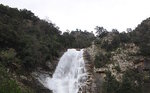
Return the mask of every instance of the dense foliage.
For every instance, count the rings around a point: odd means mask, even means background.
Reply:
[[[150,18],[145,19],[142,23],[137,26],[135,30],[132,31],[129,27],[127,30],[127,32],[123,32],[119,33],[116,29],[112,29],[112,31],[108,31],[102,27],[97,26],[96,29],[98,39],[95,40],[95,44],[100,44],[101,46],[101,48],[106,49],[108,51],[112,51],[118,48],[121,44],[126,43],[134,43],[138,46],[140,47],[140,52],[141,52],[140,54],[144,56],[149,56],[150,54]]]
[[[63,35],[63,39],[61,40],[65,43],[62,44],[66,47],[71,48],[84,48],[90,46],[92,41],[95,39],[94,35],[91,31],[91,33],[86,31],[87,30],[84,31],[77,29],[74,31],[68,32],[64,32]]]
[[[98,36],[96,40],[95,39],[95,44],[99,46],[103,49],[104,49],[109,52],[112,51],[116,50],[120,45],[131,42],[131,38],[129,33],[121,32],[120,34],[116,29],[112,29],[112,31],[108,32],[107,30],[103,30],[105,31],[100,33],[102,34],[98,35]]]
[[[16,57],[14,61],[19,60],[21,61],[21,65],[26,69],[30,69],[35,67],[39,65],[43,65],[46,61],[50,60],[50,61],[58,57],[59,53],[62,49],[75,47],[73,48],[82,48],[86,47],[90,45],[94,37],[92,33],[80,31],[74,31],[70,33],[65,32],[61,36],[61,32],[55,25],[44,20],[41,20],[32,13],[32,12],[25,9],[23,10],[19,10],[15,8],[11,8],[7,6],[0,5],[0,47],[1,57],[1,61],[5,61],[3,57],[5,54],[9,56],[9,53],[11,56],[12,49],[14,53],[15,52],[14,56]],[[2,54],[5,53],[4,55]]]
[[[133,42],[139,46],[140,47],[141,55],[148,56],[150,55],[150,18],[149,18],[145,20],[139,25],[138,26],[134,31],[130,33],[132,37]]]
[[[17,59],[21,60],[22,66],[26,69],[34,68],[36,63],[36,65],[42,64],[42,62],[44,62],[48,60],[52,60],[53,58],[58,56],[58,51],[60,51],[61,47],[61,43],[59,40],[60,35],[60,31],[51,23],[49,23],[43,20],[41,20],[37,17],[31,12],[24,9],[25,10],[20,10],[20,11],[14,8],[10,8],[6,6],[0,5],[0,46],[1,44],[0,48],[1,52],[6,52],[8,55],[12,52],[8,50],[13,50]],[[0,54],[2,54],[1,59],[1,61],[5,61],[3,57],[3,53]]]
[[[124,73],[126,74],[123,74],[123,78],[121,82],[117,81],[115,77],[109,72],[106,73],[105,81],[103,87],[103,93],[142,93],[142,85],[141,87],[142,81],[142,77],[141,77],[142,75],[135,70],[134,69],[132,70],[128,70]]]

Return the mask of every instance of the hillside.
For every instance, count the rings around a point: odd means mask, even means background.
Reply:
[[[30,11],[25,9],[19,10],[16,8],[10,8],[9,6],[5,6],[1,4],[0,7],[0,93],[46,93],[50,90],[48,90],[41,86],[39,82],[38,82],[31,73],[40,71],[39,72],[43,71],[45,73],[49,73],[51,76],[54,71],[58,61],[58,59],[63,53],[66,49],[71,48],[83,48],[87,46],[90,46],[94,38],[95,38],[93,33],[90,33],[86,31],[77,30],[69,32],[62,33],[56,25],[45,20],[43,20],[34,15],[35,14]],[[80,44],[83,43],[82,45]]]
[[[150,45],[150,26],[150,22],[149,18],[145,20],[140,24],[139,24],[135,30],[127,32],[122,32],[120,33],[115,29],[109,32],[105,29],[102,27],[97,27],[98,36],[91,47],[87,48],[88,54],[92,55],[91,56],[92,61],[91,65],[93,66],[93,70],[92,74],[93,76],[92,85],[96,85],[95,86],[91,86],[91,93],[149,93],[150,81],[150,57],[149,53],[150,49],[149,43]]]
[[[13,8],[0,4],[0,93],[51,93],[53,92],[46,88],[35,78],[41,73],[50,76],[54,73],[59,59],[68,48],[73,48],[80,49],[85,48],[84,53],[85,67],[88,73],[87,76],[88,80],[87,80],[85,88],[81,92],[88,93],[149,93],[150,81],[150,18],[146,19],[133,30],[130,29],[126,32],[120,32],[116,29],[112,29],[112,31],[108,31],[104,28],[98,26],[95,28],[97,32],[97,37],[92,32],[84,31],[77,29],[73,31],[69,31],[63,32],[59,30],[59,27],[52,23],[47,20],[41,19],[34,15],[31,11],[24,9],[18,10],[17,8]]]

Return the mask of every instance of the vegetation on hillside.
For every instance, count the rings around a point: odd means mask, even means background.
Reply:
[[[17,81],[11,77],[14,77],[10,74],[10,78],[6,78],[2,77],[4,72],[5,74],[6,72],[6,76],[10,73],[12,73],[16,75],[17,74],[18,76],[24,74],[29,75],[30,72],[34,71],[38,67],[44,67],[46,64],[46,62],[51,62],[56,59],[60,56],[60,52],[65,51],[65,49],[70,48],[84,48],[91,45],[91,41],[92,42],[94,38],[94,34],[86,31],[77,30],[75,31],[71,31],[70,33],[66,32],[62,33],[56,25],[45,20],[41,20],[30,11],[25,9],[19,10],[16,8],[10,8],[9,6],[5,6],[1,4],[0,5],[0,63],[3,67],[4,68],[0,68],[1,70],[0,77],[4,78],[0,80],[0,93],[23,93],[16,82]],[[7,69],[7,72],[4,70]]]
[[[70,32],[71,33],[65,32],[61,35],[61,31],[59,31],[58,27],[53,24],[48,22],[44,20],[41,20],[32,13],[32,12],[25,9],[21,10],[19,10],[15,8],[11,8],[7,6],[0,5],[0,47],[1,61],[4,61],[6,65],[8,63],[12,64],[11,63],[9,60],[20,63],[20,64],[24,69],[28,69],[35,68],[36,66],[44,64],[43,62],[45,62],[49,60],[51,61],[57,57],[58,57],[59,53],[62,49],[69,48],[83,48],[91,45],[92,40],[94,39],[94,35],[93,34],[86,31],[82,32],[84,31],[79,30]],[[12,59],[8,57],[14,57],[14,60],[10,60]]]
[[[138,26],[134,31],[130,33],[132,38],[132,41],[140,47],[141,56],[142,55],[147,56],[150,56],[150,18],[148,18],[145,20],[140,24]]]
[[[32,91],[30,89],[26,88],[23,89],[18,85],[16,80],[15,80],[11,77],[11,73],[9,73],[7,72],[8,68],[7,70],[4,66],[0,65],[0,93],[32,93]]]
[[[130,69],[126,71],[124,75],[123,73],[123,78],[121,82],[118,82],[112,74],[111,76],[111,72],[107,72],[106,74],[105,81],[103,87],[103,93],[142,93],[142,84],[141,86],[142,82],[141,79],[142,75],[135,70],[134,69]]]
[[[135,30],[127,29],[127,32],[120,32],[115,29],[111,30],[113,31],[108,31],[102,27],[96,26],[97,36],[94,42],[96,47],[97,47],[99,52],[98,51],[95,55],[94,65],[96,68],[107,67],[107,65],[109,70],[109,64],[116,66],[115,67],[111,69],[115,69],[117,75],[114,75],[114,70],[110,71],[111,72],[106,73],[106,76],[103,88],[103,92],[106,93],[143,93],[144,89],[143,91],[144,78],[145,77],[150,77],[150,72],[150,67],[146,69],[146,76],[144,74],[145,72],[141,72],[139,69],[135,69],[134,63],[137,58],[138,58],[144,61],[141,62],[147,62],[147,64],[150,64],[146,59],[150,57],[150,18],[149,18],[145,20],[140,24],[139,24]],[[120,65],[122,61],[125,66],[125,64],[130,65],[132,64],[132,66],[129,70],[128,66],[127,69],[121,70],[120,66],[115,64],[120,61]],[[121,80],[116,78],[120,73]],[[113,60],[115,56],[115,59],[116,57],[118,61]],[[150,81],[150,78],[148,80],[148,78],[145,80]],[[140,69],[144,71],[144,68],[142,68]],[[118,51],[118,54],[115,53]],[[124,63],[127,62],[129,63]],[[109,53],[109,57],[108,55]]]

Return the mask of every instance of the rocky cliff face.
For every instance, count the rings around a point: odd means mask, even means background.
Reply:
[[[104,79],[104,74],[95,72],[94,63],[93,64],[94,56],[94,50],[95,52],[94,48],[94,44],[92,47],[85,50],[84,53],[84,58],[86,65],[86,67],[88,75],[87,77],[88,77],[85,88],[84,87],[83,93],[103,93],[101,92],[102,90],[102,86]]]
[[[92,93],[95,91],[92,89],[93,85],[93,77],[94,79],[93,74],[93,65],[91,61],[91,57],[87,51],[86,49],[84,52],[85,68],[86,66],[87,76],[87,82],[86,80],[85,85],[82,91],[84,93]]]
[[[105,66],[98,68],[96,68],[94,64],[95,56],[96,56],[98,52],[102,52],[102,53],[106,52],[106,51],[94,45],[94,44],[90,47],[85,50],[84,56],[87,65],[86,68],[89,74],[88,79],[87,85],[85,91],[88,91],[84,93],[103,93],[103,83],[105,82],[106,72],[109,71],[111,72],[111,75],[115,77],[115,78],[118,82],[122,82],[122,77],[125,73],[127,70],[132,69],[136,69],[136,71],[142,71],[138,73],[144,74],[142,73],[146,73],[141,69],[144,69],[143,63],[147,58],[143,57],[145,56],[137,55],[139,51],[139,47],[132,43],[128,43],[130,44],[126,44],[122,47],[117,48],[116,50],[111,52],[110,62],[106,64],[105,65]],[[148,93],[150,92],[146,92],[148,88],[144,87],[143,88],[144,93]],[[147,86],[148,86],[146,82],[144,85]]]

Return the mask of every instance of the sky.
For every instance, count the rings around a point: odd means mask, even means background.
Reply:
[[[47,18],[57,25],[60,29],[62,31],[79,29],[83,30],[94,31],[95,26],[102,26],[108,30],[109,31],[114,28],[119,30],[120,32],[124,31],[128,28],[132,28],[133,29],[144,20],[149,17],[150,17],[150,0],[0,0],[0,3],[13,7],[21,9],[26,9],[30,10],[37,16],[42,19],[47,19]]]

